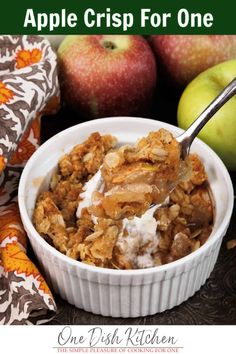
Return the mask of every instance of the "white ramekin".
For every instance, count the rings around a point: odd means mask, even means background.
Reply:
[[[109,133],[115,135],[121,144],[132,143],[137,139],[151,131],[161,128],[167,129],[175,135],[182,133],[181,129],[159,121],[141,118],[119,117],[99,119],[77,125],[57,134],[41,146],[28,162],[22,174],[19,189],[19,204],[22,220],[33,248],[48,282],[55,292],[72,304],[87,311],[106,316],[121,317],[134,317],[150,315],[169,309],[185,301],[201,287],[209,276],[215,264],[223,237],[227,230],[232,212],[234,196],[232,184],[226,168],[217,155],[205,144],[196,138],[192,146],[192,151],[196,152],[201,156],[207,171],[216,206],[215,219],[213,231],[208,241],[195,252],[181,259],[166,265],[142,270],[123,270],[103,269],[81,263],[62,254],[46,242],[36,231],[31,221],[32,214],[37,196],[39,191],[46,188],[51,175],[56,166],[60,156],[85,139],[93,132],[97,131],[103,134]]]

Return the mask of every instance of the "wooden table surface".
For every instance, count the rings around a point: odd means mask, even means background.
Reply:
[[[198,324],[236,324],[236,248],[227,251],[226,242],[231,239],[236,238],[236,206],[235,206],[228,231],[224,239],[216,265],[210,277],[197,293],[187,301],[172,309],[156,315],[130,319],[114,318],[104,317],[86,312],[75,307],[55,295],[55,297],[58,308],[56,315],[48,324],[51,325],[64,325],[68,324],[85,325],[117,325],[121,324],[126,325],[137,325]],[[181,93],[174,88],[168,87],[162,87],[158,89],[158,93],[154,98],[151,112],[145,116],[171,123],[176,125],[176,114],[178,101]],[[64,106],[56,116],[43,117],[42,122],[42,142],[46,140],[56,133],[68,127],[82,122],[79,116],[69,110]],[[234,186],[236,190],[236,172],[232,172],[231,175]]]

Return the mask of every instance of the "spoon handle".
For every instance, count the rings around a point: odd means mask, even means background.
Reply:
[[[207,107],[190,126],[185,132],[175,139],[181,144],[181,153],[183,159],[188,155],[191,144],[194,139],[200,131],[204,126],[217,111],[236,93],[236,78],[234,78],[224,89]]]

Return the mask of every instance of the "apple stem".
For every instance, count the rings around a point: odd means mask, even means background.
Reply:
[[[109,49],[107,50],[112,50],[116,49],[116,46],[113,42],[109,41],[103,41],[103,43],[102,43],[104,48]]]

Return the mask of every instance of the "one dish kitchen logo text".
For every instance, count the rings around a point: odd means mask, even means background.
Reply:
[[[159,328],[155,327],[144,329],[141,327],[128,327],[124,326],[118,327],[87,327],[87,326],[80,328],[66,326],[61,329],[57,336],[57,344],[53,348],[59,353],[138,353],[180,353],[183,348],[179,343],[179,341],[177,337],[173,335],[169,335],[161,332]]]

